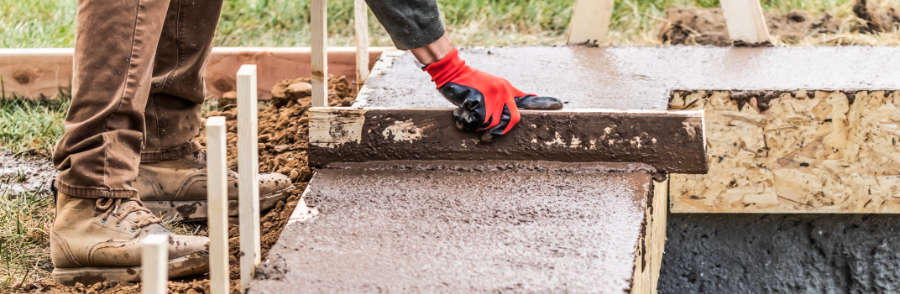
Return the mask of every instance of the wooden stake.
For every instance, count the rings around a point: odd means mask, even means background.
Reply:
[[[261,261],[260,251],[259,204],[258,186],[257,117],[256,65],[242,65],[237,75],[238,131],[238,161],[239,183],[239,218],[240,250],[240,269],[241,289],[246,290],[255,273],[255,268]]]
[[[745,42],[751,44],[756,44],[770,41],[770,37],[765,18],[759,0],[722,0],[721,5],[726,21],[728,32],[731,40]]]
[[[595,46],[607,39],[608,28],[614,5],[614,0],[577,0],[573,9],[568,38],[568,44],[586,44]]]
[[[220,116],[207,118],[206,125],[207,147],[207,167],[208,179],[207,183],[208,211],[208,233],[210,240],[210,286],[212,294],[224,294],[229,293],[228,234],[228,221],[227,217],[228,201],[226,165],[226,122],[224,117]]]
[[[369,53],[368,47],[369,43],[368,32],[368,12],[365,0],[355,0],[354,9],[354,16],[356,47],[356,63],[357,85],[358,89],[362,87],[369,74]]]
[[[141,241],[142,251],[141,256],[142,278],[142,293],[147,294],[162,294],[167,293],[168,269],[168,235],[162,234],[154,234],[143,238]]]
[[[327,41],[327,0],[311,0],[310,8],[311,18],[311,63],[312,107],[327,106],[327,57],[326,53]]]

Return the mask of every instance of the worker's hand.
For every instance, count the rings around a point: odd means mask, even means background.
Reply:
[[[431,76],[441,94],[458,107],[453,113],[458,128],[465,131],[471,131],[484,132],[492,136],[504,135],[512,129],[520,120],[519,108],[528,109],[561,109],[562,105],[557,98],[541,97],[531,94],[527,94],[515,88],[506,80],[471,68],[458,56],[458,51],[455,49],[446,56],[440,60],[429,65],[425,69]]]

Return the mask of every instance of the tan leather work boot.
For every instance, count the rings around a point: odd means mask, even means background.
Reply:
[[[159,217],[171,217],[177,220],[190,221],[204,221],[207,217],[207,178],[205,152],[195,152],[178,159],[153,163],[141,163],[135,187],[139,192],[140,198],[145,205]],[[260,209],[264,211],[272,207],[287,196],[287,192],[293,187],[288,177],[279,173],[259,174],[259,191]],[[238,182],[237,173],[228,170],[228,182],[229,216],[238,216]]]
[[[162,226],[159,219],[155,216],[137,200],[102,198],[98,199],[76,198],[59,193],[57,197],[56,217],[50,234],[51,259],[55,267],[52,273],[53,278],[64,284],[73,284],[77,282],[88,284],[99,281],[138,281],[141,277],[141,239],[151,234],[169,234],[169,253],[168,273],[171,278],[182,277],[208,272],[208,238],[199,236],[174,235]]]

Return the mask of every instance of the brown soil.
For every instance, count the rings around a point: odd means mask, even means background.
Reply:
[[[664,44],[679,45],[697,45],[728,46],[733,45],[728,35],[724,16],[719,8],[674,8],[667,10],[667,19],[660,29],[658,37]],[[789,45],[796,44],[805,37],[826,34],[834,34],[839,33],[842,21],[827,13],[820,17],[813,17],[805,11],[793,11],[788,13],[776,12],[766,12],[766,18],[770,33],[776,42]],[[852,32],[862,33],[885,32],[896,30],[900,22],[900,13],[894,8],[873,8],[871,4],[867,5],[866,0],[859,0],[854,7],[854,12],[859,20],[860,25],[851,28]]]
[[[278,172],[289,176],[293,182],[294,188],[288,198],[261,216],[261,244],[263,259],[278,238],[291,213],[295,207],[311,176],[311,172],[307,164],[308,139],[306,110],[310,107],[309,78],[300,78],[281,82],[273,87],[272,93],[276,95],[267,106],[260,110],[258,116],[259,153],[260,172]],[[77,284],[71,287],[59,284],[51,280],[44,280],[24,286],[17,290],[23,292],[89,293],[141,293],[140,284],[105,282],[88,285]],[[210,111],[207,116],[226,116],[229,167],[236,168],[236,122],[237,110],[232,101],[225,99],[220,102],[224,111]],[[344,77],[330,77],[329,82],[329,105],[334,106],[349,106],[355,98],[355,86]],[[233,293],[239,293],[238,232],[238,225],[232,224],[229,228],[229,235],[231,276],[231,289]],[[195,279],[168,282],[169,292],[182,293],[209,293],[209,277]],[[205,143],[205,133],[202,129],[197,139],[201,143]],[[198,224],[201,236],[206,234],[205,227]]]

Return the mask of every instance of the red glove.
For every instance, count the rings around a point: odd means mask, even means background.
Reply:
[[[517,105],[527,109],[559,109],[563,107],[558,99],[549,97],[540,97],[517,90],[506,80],[474,69],[466,65],[464,60],[459,57],[458,50],[454,50],[438,61],[428,65],[424,68],[431,76],[441,94],[458,107],[453,113],[458,128],[465,131],[485,132],[494,136],[505,135],[521,120]]]

